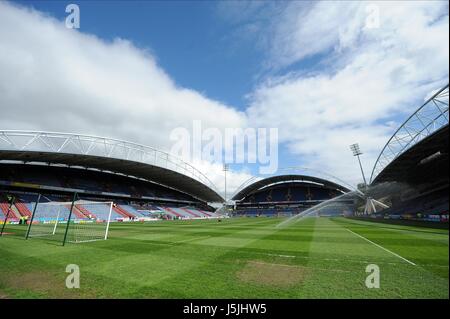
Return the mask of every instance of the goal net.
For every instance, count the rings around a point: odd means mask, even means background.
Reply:
[[[109,227],[113,206],[113,202],[100,202],[79,200],[74,202],[54,202],[38,203],[33,210],[34,211],[28,231],[27,238],[41,237],[63,242],[79,243],[100,240],[106,240],[108,237]]]

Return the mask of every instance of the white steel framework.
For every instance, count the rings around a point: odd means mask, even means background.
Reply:
[[[268,175],[254,176],[250,178],[240,185],[234,193],[231,198],[233,198],[243,190],[250,185],[262,180],[275,176],[282,175],[289,175],[293,174],[298,175],[303,175],[317,178],[334,183],[338,185],[344,186],[350,190],[354,190],[358,192],[353,185],[342,180],[337,177],[319,170],[309,168],[301,167],[287,167],[278,170],[276,174]],[[269,186],[268,184],[264,186]]]
[[[171,170],[189,177],[207,186],[217,192],[217,188],[207,176],[202,173],[190,164],[166,152],[161,151],[154,148],[131,142],[108,138],[86,135],[52,132],[32,131],[10,130],[0,130],[0,150],[5,150],[37,152],[44,152],[104,157],[137,162]]]
[[[411,147],[449,123],[449,86],[448,84],[430,98],[409,117],[398,129],[389,140],[381,152],[374,166],[371,174],[370,183],[374,181],[377,175],[389,164]]]

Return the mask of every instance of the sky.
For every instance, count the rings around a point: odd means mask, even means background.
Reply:
[[[381,2],[231,1],[113,1],[0,1],[0,129],[38,130],[90,134],[127,140],[169,151],[172,144],[170,134],[177,127],[192,129],[193,120],[200,120],[204,127],[212,127],[223,131],[227,128],[278,128],[278,167],[305,167],[331,174],[354,185],[362,181],[357,162],[349,150],[349,144],[359,143],[363,152],[362,162],[368,176],[381,149],[396,129],[432,92],[448,83],[449,57],[449,28],[448,1]],[[259,172],[257,164],[231,164],[228,176],[228,193]],[[223,191],[222,163],[186,158],[205,174]],[[80,29],[69,29],[65,27],[66,5],[76,3],[80,9]]]

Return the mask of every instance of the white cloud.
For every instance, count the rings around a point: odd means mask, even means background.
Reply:
[[[202,172],[208,172],[208,177],[216,186],[220,194],[225,198],[225,177],[223,169],[223,165],[216,163],[212,163],[205,161],[201,161],[195,160],[192,164]],[[240,169],[234,169],[227,172],[227,199],[229,200],[238,188],[245,182],[250,179],[254,175],[248,170],[244,168]]]
[[[177,126],[190,127],[193,119],[201,120],[208,126],[220,128],[227,126],[241,127],[245,122],[245,117],[230,107],[206,97],[195,91],[177,86],[172,80],[156,63],[152,56],[125,40],[117,39],[110,43],[89,35],[65,28],[64,23],[45,16],[38,12],[16,7],[2,2],[0,12],[0,103],[8,115],[0,118],[1,128],[55,130],[90,133],[128,139],[163,148],[169,149],[169,131]]]
[[[300,75],[293,73],[268,79],[250,95],[250,106],[247,111],[250,121],[260,126],[271,125],[279,127],[280,140],[287,144],[290,151],[298,156],[305,166],[322,169],[353,182],[359,181],[359,169],[349,150],[348,145],[358,141],[366,153],[364,159],[366,174],[370,173],[377,155],[394,130],[392,119],[398,124],[418,107],[429,92],[445,84],[448,80],[449,35],[448,30],[448,4],[444,2],[386,3],[376,2],[380,13],[380,27],[376,29],[365,28],[366,2],[348,2],[342,3],[322,2],[313,5],[293,2],[288,5],[282,16],[264,32],[273,37],[269,55],[270,65],[282,67],[302,60],[311,55],[328,53],[328,57],[321,59],[327,63],[312,75]]]
[[[39,12],[0,1],[0,106],[1,110],[0,129],[24,129],[69,132],[98,135],[133,141],[168,151],[172,143],[169,139],[170,131],[177,127],[191,128],[193,120],[201,120],[205,126],[222,129],[226,127],[241,127],[245,125],[245,116],[229,106],[208,98],[193,90],[180,87],[157,65],[153,56],[122,38],[108,42],[91,35],[65,28],[64,23]]]
[[[360,5],[356,2],[350,2],[345,5],[327,2],[310,3],[296,2],[290,2],[285,8],[279,20],[282,23],[276,23],[273,29],[270,33],[271,38],[271,54],[273,66],[285,66],[302,59],[328,50],[339,44],[347,46],[353,41],[356,35],[354,30],[361,27],[359,21],[353,18],[358,14]]]

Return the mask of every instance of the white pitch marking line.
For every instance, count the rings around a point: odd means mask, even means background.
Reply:
[[[345,228],[346,230],[362,239],[363,239],[376,246],[384,250],[401,259],[414,266],[416,266],[416,264],[401,256],[385,248],[380,245],[375,243],[368,239],[354,232],[349,229]]]

